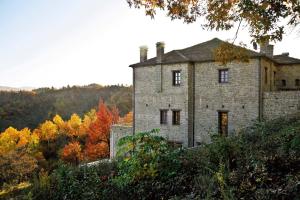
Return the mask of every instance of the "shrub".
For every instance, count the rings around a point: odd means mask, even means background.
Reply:
[[[122,187],[139,181],[143,179],[153,179],[160,175],[160,178],[167,179],[172,176],[176,174],[176,168],[179,164],[176,158],[178,157],[177,152],[171,148],[168,143],[163,137],[155,135],[160,130],[154,129],[153,131],[134,134],[134,135],[121,138],[118,144],[119,149],[117,154],[119,162],[118,163],[118,175],[115,179],[115,183]]]
[[[31,191],[33,199],[48,199],[55,200],[68,199],[72,200],[74,199],[78,200],[83,199],[103,199],[103,194],[108,193],[104,190],[110,191],[108,190],[107,185],[108,180],[112,174],[115,170],[115,163],[100,163],[99,165],[90,167],[84,166],[78,167],[62,164],[51,174],[50,179],[43,176],[39,176],[39,181],[36,182]],[[50,187],[47,182],[50,181]],[[46,179],[47,181],[42,181]]]

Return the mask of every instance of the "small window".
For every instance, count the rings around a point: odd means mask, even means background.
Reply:
[[[276,72],[274,70],[273,75],[273,84],[275,87],[276,83]]]
[[[269,68],[265,67],[265,84],[269,83],[268,82],[268,69]]]
[[[295,82],[295,86],[300,86],[300,79],[296,79]]]
[[[228,83],[228,69],[222,69],[220,70],[219,71],[219,83]]]
[[[282,86],[286,86],[286,80],[282,80]]]
[[[173,113],[173,119],[172,122],[173,120],[173,125],[180,125],[180,111],[176,110],[174,110]]]
[[[173,85],[176,86],[180,86],[181,82],[181,71],[180,71],[176,70],[178,71],[173,71]]]
[[[183,145],[183,143],[178,141],[167,141],[170,146],[174,148],[181,148]]]
[[[219,129],[219,134],[222,136],[227,136],[228,134],[228,112],[221,111],[218,113]]]
[[[160,110],[160,124],[167,124],[167,114],[168,110]]]

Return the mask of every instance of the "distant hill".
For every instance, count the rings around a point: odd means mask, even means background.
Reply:
[[[11,87],[4,86],[0,86],[0,91],[31,91],[35,88],[31,87],[23,87],[19,88]]]
[[[118,107],[121,117],[132,110],[132,87],[116,85],[108,86],[103,86],[95,84],[90,84],[92,85],[82,86],[64,87],[60,89],[50,88],[40,88],[29,91],[21,90],[12,90],[6,87],[6,91],[3,86],[0,92],[0,131],[2,131],[10,126],[20,129],[26,127],[28,127],[32,129],[36,127],[42,122],[48,119],[52,119],[55,114],[58,114],[68,120],[71,114],[76,113],[82,116],[93,108],[97,107],[99,99],[103,99],[107,105],[111,107],[115,105]]]

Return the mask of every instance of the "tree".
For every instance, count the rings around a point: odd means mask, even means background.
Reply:
[[[28,180],[28,179],[37,168],[37,161],[32,155],[28,154],[26,149],[24,148],[19,148],[11,151],[7,153],[3,154],[0,155],[0,185],[5,182],[8,183],[12,183],[10,182],[15,181],[19,182],[24,180]]]
[[[57,126],[60,130],[60,131],[66,129],[66,124],[62,118],[61,116],[57,115],[55,115],[53,119],[53,121]]]
[[[133,122],[133,113],[131,110],[130,112],[126,114],[122,119],[121,117],[118,123],[121,124],[126,124],[124,125],[128,124],[132,124]]]
[[[61,155],[61,159],[67,162],[77,165],[79,164],[79,162],[83,160],[83,158],[81,146],[79,143],[80,142],[71,142],[63,148]]]
[[[109,154],[110,135],[111,125],[117,122],[118,118],[119,118],[118,113],[116,108],[113,108],[111,112],[109,109],[101,99],[98,107],[98,111],[96,115],[97,116],[96,120],[92,123],[91,124],[89,128],[86,143],[85,155],[86,155],[88,159],[93,160],[97,159],[98,158],[107,157]]]
[[[57,137],[59,133],[58,128],[58,126],[54,123],[52,121],[46,120],[45,122],[41,124],[39,128],[34,131],[34,132],[38,133],[41,140],[49,141],[53,140]]]
[[[35,133],[31,133],[31,131],[27,128],[25,128],[19,131],[18,130],[11,127],[7,128],[4,132],[0,134],[0,155],[5,154],[11,151],[15,150],[19,148],[24,148],[29,152],[31,152],[39,143],[39,138],[37,134]]]
[[[67,121],[66,125],[67,129],[66,131],[68,136],[72,138],[76,137],[80,137],[85,135],[86,134],[86,130],[83,123],[82,124],[82,119],[76,114],[72,114],[71,119]]]
[[[87,143],[86,146],[85,151],[85,155],[87,160],[96,160],[100,158],[105,158],[109,156],[109,145],[107,143],[103,142],[98,142],[100,143],[94,143],[96,144],[91,143]]]
[[[264,43],[268,40],[281,41],[285,30],[289,26],[294,27],[299,27],[300,21],[300,0],[216,0],[143,0],[145,1],[137,0],[127,0],[130,7],[141,8],[145,8],[145,13],[153,18],[155,16],[158,9],[166,10],[167,14],[172,20],[177,19],[181,19],[187,23],[193,23],[199,18],[204,18],[207,20],[201,25],[210,30],[227,30],[232,29],[238,22],[238,27],[237,34],[240,27],[243,25],[248,27],[250,35],[254,41],[252,42]]]

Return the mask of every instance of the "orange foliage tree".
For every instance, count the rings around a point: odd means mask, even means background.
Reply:
[[[100,158],[107,157],[109,154],[110,135],[111,125],[116,123],[119,119],[119,115],[118,111],[116,107],[113,107],[111,111],[102,100],[100,100],[98,108],[98,111],[96,115],[97,117],[95,121],[90,125],[86,142],[85,154],[88,160],[94,160]]]
[[[67,162],[78,165],[80,161],[84,160],[83,159],[83,156],[81,146],[79,143],[80,142],[74,141],[76,142],[71,142],[63,148],[61,155],[61,159]]]

